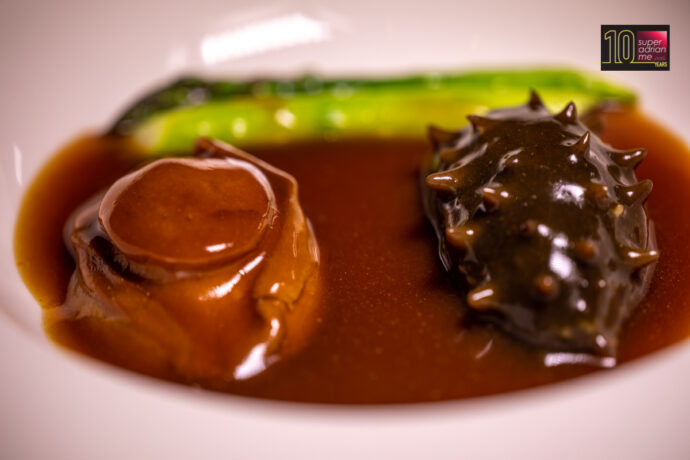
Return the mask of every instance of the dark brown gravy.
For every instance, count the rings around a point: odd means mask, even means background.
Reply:
[[[505,337],[490,326],[481,326],[467,322],[460,297],[447,282],[436,254],[436,241],[422,211],[418,188],[417,168],[429,148],[426,142],[374,139],[332,143],[322,142],[251,149],[252,153],[297,177],[304,212],[311,219],[321,249],[324,284],[323,315],[319,329],[306,349],[300,355],[280,362],[253,379],[228,384],[215,390],[257,397],[301,401],[339,403],[376,403],[415,402],[463,398],[498,393],[554,382],[591,372],[594,368],[578,365],[544,366],[542,353]],[[618,362],[624,362],[686,338],[690,333],[690,265],[690,215],[678,209],[690,199],[690,152],[682,142],[636,112],[608,113],[603,139],[617,148],[647,147],[649,155],[636,172],[639,179],[651,178],[655,187],[647,205],[655,226],[661,255],[648,296],[629,319],[621,338]],[[18,220],[16,235],[16,260],[25,282],[45,309],[57,308],[62,302],[73,265],[62,243],[62,228],[67,216],[76,206],[135,165],[125,146],[99,138],[85,137],[68,146],[43,169],[27,193]],[[127,355],[113,355],[112,350],[93,348],[88,337],[95,332],[77,320],[64,327],[46,330],[56,342],[128,368]],[[141,372],[172,379],[157,369],[137,368]]]

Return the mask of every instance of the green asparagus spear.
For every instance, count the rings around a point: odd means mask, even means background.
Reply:
[[[115,135],[130,136],[145,152],[160,155],[188,151],[197,136],[214,137],[244,148],[259,144],[271,144],[322,138],[331,139],[378,136],[421,138],[429,124],[450,128],[458,128],[458,122],[470,113],[481,114],[495,108],[520,104],[530,89],[536,89],[550,110],[558,110],[572,99],[581,110],[587,110],[603,102],[634,104],[635,96],[631,91],[589,74],[568,70],[541,69],[537,70],[510,70],[471,72],[456,74],[432,74],[394,79],[350,79],[326,80],[310,77],[293,80],[258,80],[242,82],[209,82],[197,79],[185,79],[149,95],[126,111],[109,132]]]

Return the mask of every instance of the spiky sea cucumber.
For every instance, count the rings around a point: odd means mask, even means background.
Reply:
[[[619,331],[623,323],[647,292],[658,255],[653,225],[643,206],[652,189],[651,180],[637,181],[634,170],[647,154],[644,149],[618,151],[605,144],[579,121],[575,105],[571,102],[559,114],[551,115],[534,91],[526,105],[493,111],[486,116],[469,115],[470,126],[450,133],[433,127],[428,130],[435,151],[428,169],[423,172],[423,195],[426,212],[438,235],[440,260],[466,295],[466,304],[475,317],[492,322],[511,335],[543,349],[614,357],[617,351]]]

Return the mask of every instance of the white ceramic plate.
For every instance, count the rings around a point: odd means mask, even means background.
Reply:
[[[137,376],[56,348],[46,342],[40,326],[40,310],[18,277],[11,248],[15,217],[22,192],[48,156],[64,142],[84,130],[101,128],[143,91],[183,72],[209,73],[242,76],[262,74],[295,75],[309,70],[331,75],[391,73],[519,64],[560,64],[598,71],[600,24],[670,24],[673,38],[671,72],[611,72],[606,76],[629,84],[639,92],[643,108],[682,136],[690,140],[689,85],[690,4],[686,2],[497,2],[372,2],[287,2],[259,5],[251,1],[198,1],[175,4],[167,1],[123,0],[112,2],[76,1],[49,2],[9,0],[0,4],[0,208],[4,217],[0,223],[0,342],[0,458],[103,459],[277,458],[472,458],[689,458],[690,440],[684,423],[690,413],[690,345],[687,341],[616,370],[552,386],[495,397],[447,403],[389,407],[334,407],[279,403],[206,393]],[[231,53],[213,47],[213,39],[252,23],[278,18],[296,20],[302,35],[241,39]]]

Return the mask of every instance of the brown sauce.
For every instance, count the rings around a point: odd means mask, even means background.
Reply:
[[[448,282],[436,254],[436,241],[423,213],[418,186],[418,166],[429,150],[428,143],[386,139],[368,139],[334,143],[320,142],[250,149],[252,153],[293,175],[299,183],[301,203],[314,228],[321,249],[323,274],[322,317],[312,340],[299,355],[281,361],[253,379],[217,386],[215,390],[257,397],[301,401],[340,403],[394,403],[464,398],[510,391],[567,379],[596,370],[586,365],[544,366],[541,352],[506,337],[491,326],[480,326],[466,320],[461,297]],[[602,138],[617,148],[647,147],[649,154],[637,171],[637,178],[654,180],[654,189],[646,208],[654,221],[661,256],[648,294],[624,327],[619,350],[619,362],[625,362],[681,340],[690,335],[690,266],[685,262],[690,259],[690,215],[678,209],[690,199],[690,153],[684,144],[637,112],[608,113]],[[57,308],[62,303],[74,265],[62,242],[62,227],[72,209],[135,166],[135,159],[122,144],[96,137],[84,137],[68,146],[47,164],[28,191],[19,216],[16,234],[16,260],[25,282],[44,309]],[[114,355],[112,350],[95,348],[89,336],[95,332],[89,325],[75,321],[46,331],[57,343],[128,368],[127,354]],[[139,364],[135,371],[172,379],[160,369],[149,369]]]

